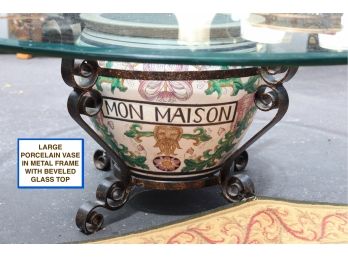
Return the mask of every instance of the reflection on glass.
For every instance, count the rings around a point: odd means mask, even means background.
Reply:
[[[0,20],[7,20],[8,31],[7,38],[25,41],[60,43],[64,43],[73,44],[81,32],[81,23],[79,18],[79,14],[70,13],[68,14],[9,14],[0,16]]]
[[[212,14],[208,15],[202,19],[187,26],[188,20],[188,16],[181,14],[175,15],[169,14],[81,14],[81,18],[84,24],[84,28],[80,37],[77,43],[78,45],[100,47],[123,47],[153,50],[188,50],[218,52],[237,52],[241,53],[255,51],[255,43],[241,38],[240,33],[240,25],[239,21],[233,21],[229,14]]]
[[[255,26],[255,24],[258,24],[262,22],[263,18],[259,16],[255,16],[249,15],[248,16],[242,19],[241,22],[241,33],[242,37],[248,40],[257,42],[262,43],[266,43],[273,44],[280,43],[282,42],[286,32],[280,30],[276,30],[272,28],[269,28],[265,26],[261,27],[262,26]]]
[[[216,13],[211,13],[197,14],[193,15],[192,13],[175,13],[178,23],[178,44],[189,45],[193,50],[195,45],[210,45],[210,32],[211,24]]]
[[[9,14],[3,18],[8,18],[8,37],[14,39],[23,40],[42,41],[42,28],[44,20],[46,19],[46,15],[42,14]]]
[[[283,58],[292,58],[302,62],[306,57],[314,59],[326,54],[330,58],[338,58],[342,64],[348,49],[347,28],[347,14],[304,13],[306,14],[288,13],[193,13],[189,15],[178,13],[123,13],[119,14],[103,13],[101,14],[0,14],[0,49],[16,49],[20,51],[35,48],[35,51],[60,56],[63,51],[67,54],[101,56],[105,59],[121,56],[124,60],[131,59],[160,59],[164,61],[170,60],[174,61],[178,59],[190,62],[203,61],[207,59],[218,62],[223,59],[230,63],[230,59],[235,63],[239,63],[238,59],[253,63],[263,59],[272,58],[276,60]]]
[[[328,13],[329,14],[321,13],[259,13],[255,14],[251,14],[248,20],[254,26],[270,28],[279,30],[284,31],[294,32],[317,33],[326,33],[328,34],[335,33],[341,30],[341,18],[342,14]]]
[[[319,34],[319,43],[320,47],[328,49],[336,50],[340,51],[344,50],[348,50],[348,17],[346,13],[342,17],[342,29],[336,33],[332,34]]]

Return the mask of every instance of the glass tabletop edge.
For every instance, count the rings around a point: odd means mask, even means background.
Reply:
[[[66,58],[77,59],[100,60],[145,63],[164,63],[171,64],[206,65],[227,65],[250,66],[269,66],[278,65],[301,66],[315,66],[338,65],[348,65],[348,52],[324,52],[319,54],[315,53],[306,53],[306,57],[303,53],[293,53],[289,54],[283,53],[270,53],[266,55],[257,53],[243,54],[241,57],[240,54],[225,54],[210,56],[202,55],[192,56],[160,56],[157,54],[139,54],[119,52],[116,50],[106,55],[102,48],[88,49],[88,53],[83,47],[65,46],[63,47],[58,44],[49,48],[39,43],[30,43],[30,45],[20,45],[10,42],[12,40],[5,40],[8,42],[0,42],[0,53],[14,54],[17,53],[26,53],[45,57]]]

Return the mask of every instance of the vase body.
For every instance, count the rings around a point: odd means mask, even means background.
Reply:
[[[126,71],[139,71],[143,74],[142,79],[124,79],[120,77],[114,78],[100,76],[93,88],[100,92],[103,98],[102,110],[92,120],[97,132],[105,141],[125,162],[132,172],[143,175],[159,176],[194,176],[207,174],[218,170],[227,158],[237,149],[238,145],[251,123],[256,109],[254,103],[254,94],[260,83],[260,79],[258,75],[246,77],[237,77],[221,79],[204,79],[185,77],[180,74],[186,72],[234,69],[243,70],[241,67],[152,64],[115,62],[98,62],[101,67]],[[172,72],[180,75],[180,80],[152,80],[145,75],[152,72]]]

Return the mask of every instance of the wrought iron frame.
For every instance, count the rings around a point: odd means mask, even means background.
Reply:
[[[155,72],[129,71],[103,68],[99,66],[97,61],[85,60],[78,63],[73,59],[62,59],[61,72],[63,79],[67,85],[72,86],[73,90],[68,98],[67,107],[70,115],[104,150],[97,150],[94,155],[94,162],[97,169],[102,170],[113,170],[114,176],[106,177],[98,187],[96,193],[96,201],[83,204],[79,209],[76,216],[76,224],[83,233],[90,234],[100,229],[103,224],[103,215],[98,212],[96,208],[105,208],[111,210],[119,209],[128,201],[135,185],[146,189],[175,190],[182,190],[190,188],[198,188],[216,185],[221,186],[223,196],[230,202],[239,202],[253,198],[255,193],[253,182],[247,174],[241,173],[246,167],[248,160],[247,149],[283,118],[288,109],[289,101],[287,92],[282,84],[294,76],[298,67],[258,67],[224,70],[198,72],[194,71],[184,72]],[[138,173],[130,168],[126,164],[83,119],[82,115],[91,117],[97,115],[102,106],[102,95],[96,90],[92,89],[99,76],[116,77],[130,79],[165,80],[197,80],[252,76],[253,75],[260,75],[266,83],[258,88],[255,94],[255,106],[262,111],[277,110],[273,119],[231,155],[226,160],[224,165],[204,174],[195,174],[191,176],[184,176],[179,174],[168,176]],[[76,81],[75,76],[83,77],[82,81]],[[276,74],[282,74],[280,79],[275,78]]]

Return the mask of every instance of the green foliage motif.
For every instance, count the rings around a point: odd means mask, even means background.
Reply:
[[[141,125],[137,124],[132,124],[129,130],[124,133],[127,137],[133,138],[136,142],[142,142],[141,137],[153,137],[154,135],[155,134],[151,131],[141,131],[142,127]]]
[[[256,107],[252,107],[248,112],[242,120],[238,122],[236,131],[230,131],[225,134],[224,138],[221,138],[218,143],[213,152],[210,148],[204,152],[202,156],[200,156],[195,159],[186,159],[184,162],[185,166],[182,170],[183,172],[198,171],[215,166],[218,160],[222,159],[223,155],[224,154],[232,150],[237,143],[234,143],[235,139],[238,139],[247,128],[250,120],[253,116],[254,112],[256,111]]]
[[[201,127],[198,127],[194,129],[194,134],[182,134],[181,138],[187,139],[196,141],[193,144],[197,147],[201,142],[205,142],[211,139],[211,136],[206,133],[206,130]],[[141,142],[141,137],[153,137],[155,132],[151,131],[141,131],[142,127],[138,124],[132,124],[129,130],[124,133],[127,137],[133,138],[137,142]]]
[[[111,85],[111,91],[113,94],[116,88],[121,92],[123,92],[127,91],[128,88],[124,86],[122,80],[118,78],[113,78],[109,77],[99,76],[96,83],[96,87],[99,91],[103,91],[102,84],[103,83],[110,83]]]
[[[253,77],[249,77],[248,81],[245,83],[242,82],[241,78],[232,78],[216,80],[211,80],[208,82],[209,86],[205,91],[206,96],[207,95],[211,95],[216,92],[218,96],[218,100],[222,95],[222,88],[225,87],[233,87],[233,91],[232,96],[236,96],[239,92],[240,90],[244,90],[248,93],[252,93],[256,91],[256,82],[258,81],[259,77],[260,76],[251,76]]]
[[[110,146],[128,165],[135,167],[139,167],[145,169],[149,169],[148,165],[145,164],[146,160],[146,156],[138,156],[133,153],[133,152],[129,151],[128,147],[122,144],[119,145],[115,140],[113,136],[108,129],[107,126],[99,124],[93,116],[92,121],[94,125],[99,132],[101,132],[103,138],[106,144]]]

